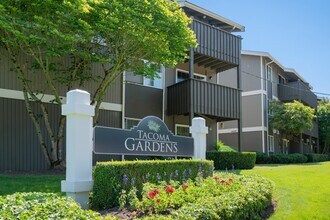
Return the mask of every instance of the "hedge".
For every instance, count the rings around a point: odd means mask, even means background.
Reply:
[[[51,193],[39,193],[35,192],[33,193],[17,193],[10,195],[4,196],[0,196],[0,219],[55,219],[101,219],[100,214],[96,212],[89,210],[84,210],[72,199],[68,199],[68,198]]]
[[[175,180],[181,182],[187,179],[196,179],[200,170],[204,177],[211,176],[213,175],[213,161],[201,160],[183,160],[160,160],[138,161],[122,161],[100,162],[97,163],[94,171],[94,183],[93,192],[91,200],[91,208],[101,210],[117,206],[120,194],[123,189],[127,191],[134,185],[140,194],[142,190],[142,185],[146,182],[157,183],[161,181],[166,181]]]
[[[307,163],[308,162],[322,162],[327,161],[329,160],[329,156],[326,154],[305,154],[305,155],[308,159]]]
[[[252,169],[255,165],[256,157],[256,153],[254,152],[228,152],[208,151],[210,152],[206,152],[206,158],[209,160],[213,160],[215,169],[219,170],[230,169],[234,168],[237,169]]]
[[[259,164],[283,164],[302,163],[306,163],[308,160],[307,156],[306,156],[302,154],[294,153],[296,154],[275,154],[267,156],[267,154],[263,153],[257,152],[257,156],[256,163]]]

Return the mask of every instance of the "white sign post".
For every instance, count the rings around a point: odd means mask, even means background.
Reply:
[[[205,126],[205,119],[200,117],[197,117],[192,119],[192,125],[190,128],[190,133],[191,133],[194,140],[194,159],[206,159],[206,136],[208,133],[208,127]]]
[[[88,92],[80,90],[72,90],[67,93],[67,104],[62,105],[62,115],[66,115],[66,180],[61,181],[61,191],[67,193],[67,197],[71,197],[80,204],[82,208],[88,208],[89,194],[93,187],[92,171],[92,167],[93,125],[93,121],[92,117],[94,116],[95,108],[90,105],[90,95]]]

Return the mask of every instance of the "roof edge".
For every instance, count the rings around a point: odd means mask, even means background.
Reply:
[[[197,11],[215,19],[219,20],[232,26],[234,27],[232,28],[241,32],[243,32],[245,31],[245,27],[242,25],[230,20],[219,15],[210,11],[199,6],[189,2],[185,0],[181,1],[178,1],[180,4],[184,6]]]

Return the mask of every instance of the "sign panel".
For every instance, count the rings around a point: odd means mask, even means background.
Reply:
[[[138,125],[132,128],[131,130],[106,127],[102,127],[98,126],[94,128],[94,152],[97,154],[116,154],[133,155],[156,156],[194,156],[193,138],[190,137],[176,136],[170,131],[162,120],[154,116],[147,116],[140,121]]]

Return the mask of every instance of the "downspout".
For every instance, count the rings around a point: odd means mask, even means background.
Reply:
[[[269,156],[269,142],[268,138],[269,132],[269,121],[268,112],[269,112],[268,108],[268,104],[266,106],[266,110],[267,126],[266,141],[267,145],[266,150],[267,155]],[[275,62],[273,60],[265,64],[265,69],[266,81],[265,85],[266,83],[266,102],[268,103],[268,98],[269,100],[268,93],[268,84],[267,71],[267,67],[271,64]]]

